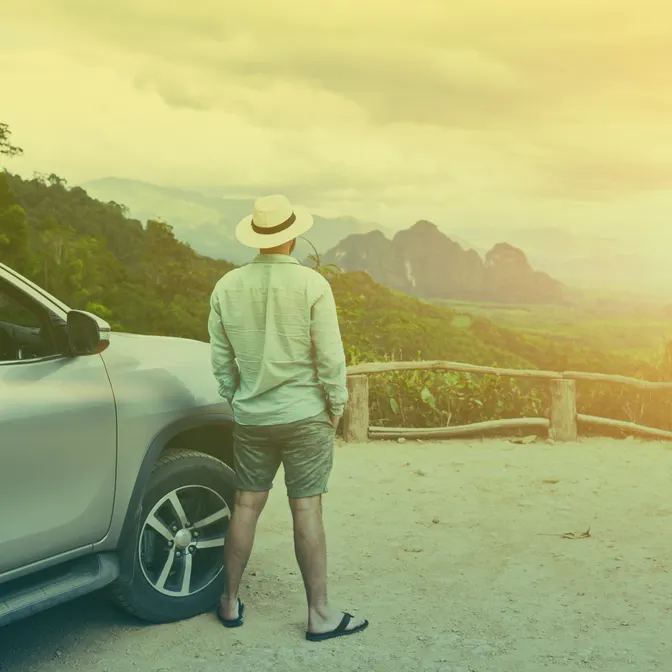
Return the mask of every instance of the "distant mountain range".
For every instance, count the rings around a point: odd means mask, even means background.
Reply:
[[[204,195],[198,192],[163,187],[139,181],[112,177],[86,182],[80,185],[92,197],[105,202],[113,201],[128,208],[130,217],[145,222],[149,219],[159,219],[172,225],[177,238],[189,244],[197,253],[212,257],[225,259],[235,264],[247,263],[256,253],[243,247],[235,240],[235,228],[238,222],[252,211],[253,199],[221,198]],[[349,235],[364,233],[375,229],[383,230],[378,224],[364,222],[353,217],[326,218],[314,216],[315,225],[306,236],[321,255]],[[296,254],[302,259],[314,252],[309,244],[299,239]]]
[[[482,257],[474,250],[467,250],[441,232],[435,224],[422,220],[409,229],[397,233],[391,240],[378,231],[349,236],[326,254],[323,261],[336,264],[346,271],[366,271],[375,281],[412,296],[428,299],[442,299],[501,302],[506,303],[563,303],[569,300],[570,294],[563,284],[546,274],[533,269],[522,251],[506,243],[497,244]]]
[[[629,293],[669,297],[672,293],[672,265],[669,261],[669,251],[672,247],[672,229],[661,231],[658,239],[654,236],[640,237],[635,226],[628,236],[621,231],[615,231],[610,235],[596,235],[588,232],[581,233],[556,227],[529,227],[513,227],[501,232],[499,237],[524,251],[531,265],[544,270],[568,285],[587,290],[612,292],[620,294]],[[484,254],[493,241],[493,229],[486,227],[466,229],[454,229],[457,234],[468,238],[476,250]]]
[[[660,245],[655,240],[645,248],[633,231],[634,244],[622,235],[600,236],[572,232],[561,228],[537,227],[509,227],[505,229],[486,226],[463,229],[457,221],[449,227],[440,223],[435,229],[445,234],[466,253],[471,249],[485,267],[489,252],[497,240],[505,240],[514,249],[523,250],[527,265],[544,271],[568,285],[580,289],[652,294],[669,296],[672,292],[672,266],[667,258],[672,244],[672,232],[661,232]],[[210,195],[203,192],[164,187],[140,181],[110,177],[80,184],[93,197],[105,202],[114,201],[127,207],[130,216],[143,222],[149,219],[160,219],[172,225],[178,238],[188,243],[199,253],[241,264],[250,260],[254,254],[236,242],[234,233],[237,222],[252,210],[252,199]],[[314,228],[306,235],[321,256],[350,236],[372,234],[372,239],[359,239],[355,245],[369,245],[369,240],[379,240],[371,249],[397,249],[390,245],[395,232],[377,224],[350,217],[327,218],[316,216]],[[413,252],[416,284],[426,282],[419,279],[422,254],[435,255],[434,249]],[[304,259],[314,251],[304,240],[298,240],[297,258]],[[464,267],[475,273],[471,294],[487,280],[481,280],[477,264]],[[395,260],[380,261],[380,267],[400,268]],[[440,246],[446,245],[445,240],[434,235],[433,241]],[[548,290],[534,290],[542,294]]]

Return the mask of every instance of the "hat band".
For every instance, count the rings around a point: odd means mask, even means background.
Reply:
[[[253,219],[251,223],[251,227],[255,233],[266,235],[269,235],[281,232],[287,229],[296,221],[296,217],[294,213],[288,218],[288,219],[281,223],[275,226],[271,227],[260,227],[255,224]]]

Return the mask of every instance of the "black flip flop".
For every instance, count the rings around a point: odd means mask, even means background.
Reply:
[[[236,619],[226,619],[222,616],[221,611],[221,604],[217,609],[216,613],[218,618],[223,625],[227,628],[236,628],[242,626],[244,622],[244,611],[245,607],[240,598],[238,600],[239,614]]]
[[[369,621],[365,620],[362,624],[354,628],[348,630],[347,627],[354,617],[350,613],[345,613],[339,625],[334,630],[323,633],[314,633],[306,632],[306,640],[316,642],[324,641],[338,637],[350,635],[363,631],[368,627]]]

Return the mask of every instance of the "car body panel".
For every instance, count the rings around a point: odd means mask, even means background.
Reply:
[[[112,389],[101,356],[76,358],[60,358],[21,362],[0,367],[0,486],[5,512],[12,510],[12,515],[0,515],[0,573],[98,541],[106,535],[110,525],[115,490],[117,450],[117,419]]]
[[[118,421],[118,451],[119,455],[115,509],[108,537],[101,548],[113,547],[117,543],[143,462],[155,438],[161,434],[165,443],[172,437],[170,427],[175,427],[175,434],[187,426],[205,425],[208,421],[201,416],[215,415],[220,423],[231,423],[233,419],[229,404],[219,396],[217,386],[210,367],[209,344],[194,340],[113,333],[110,339],[110,346],[102,355],[107,367],[117,403]]]

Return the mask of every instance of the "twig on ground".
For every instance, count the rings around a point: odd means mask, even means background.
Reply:
[[[535,435],[530,435],[520,438],[515,438],[509,439],[510,442],[516,444],[528,445],[535,442],[539,438]]]
[[[591,528],[589,527],[585,532],[579,533],[569,532],[562,534],[538,533],[540,537],[541,536],[550,536],[573,540],[580,539],[586,539],[591,537]]]

